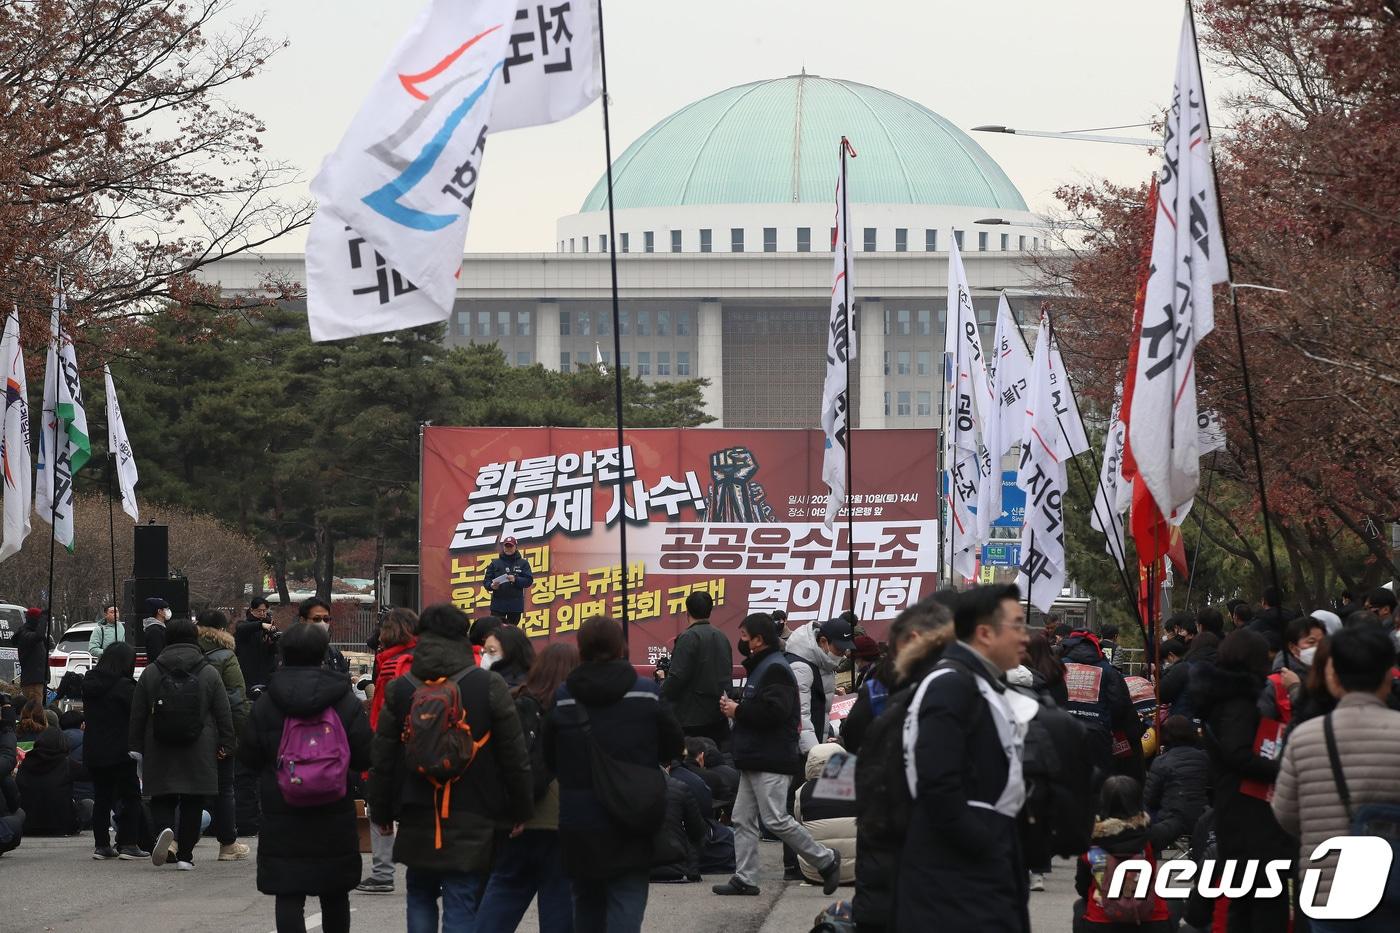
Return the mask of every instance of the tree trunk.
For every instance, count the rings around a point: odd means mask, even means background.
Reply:
[[[333,531],[325,521],[318,521],[315,532],[315,555],[313,561],[313,574],[317,583],[316,596],[330,603],[333,588],[335,561],[335,540]]]

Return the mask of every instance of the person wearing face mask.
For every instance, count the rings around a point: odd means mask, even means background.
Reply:
[[[167,642],[166,624],[173,614],[167,601],[158,597],[150,597],[145,602],[147,616],[143,620],[143,631],[147,663],[155,661],[163,650]]]
[[[303,601],[299,606],[298,613],[300,623],[316,625],[329,635],[332,615],[330,604],[320,598],[313,597]],[[350,673],[350,664],[343,654],[332,645],[328,644],[323,666],[327,669],[348,677]]]
[[[1273,667],[1261,696],[1260,708],[1264,718],[1277,721],[1285,727],[1292,721],[1294,706],[1298,700],[1315,658],[1318,644],[1327,636],[1324,621],[1308,616],[1291,619],[1286,627],[1284,649],[1274,658]]]
[[[855,632],[852,623],[844,616],[824,622],[814,622],[797,629],[788,640],[785,652],[798,686],[800,709],[799,751],[804,756],[825,738],[830,700],[835,694],[835,675],[842,660],[854,647]]]
[[[534,650],[527,635],[518,626],[502,625],[485,637],[480,666],[500,675],[513,691],[524,682],[534,661]]]
[[[528,562],[518,550],[516,537],[508,536],[503,539],[499,556],[490,562],[484,576],[483,586],[491,595],[491,614],[500,617],[508,624],[517,625],[524,610],[525,592],[533,585],[533,574]]]

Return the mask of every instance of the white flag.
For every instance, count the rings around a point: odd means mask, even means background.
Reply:
[[[984,469],[990,469],[988,460],[979,456],[982,414],[990,409],[992,401],[976,315],[959,250],[955,241],[950,244],[945,341],[945,374],[949,376],[947,422],[944,426],[945,467],[948,472],[947,483],[948,520],[944,530],[944,546],[955,574],[968,579],[975,574],[979,540],[977,522],[972,510],[977,506],[979,482]]]
[[[1212,409],[1199,412],[1198,417],[1198,441],[1201,457],[1226,448],[1227,442],[1219,411]]]
[[[600,369],[605,375],[607,371],[605,364],[599,341],[595,341],[595,363]]]
[[[557,5],[500,0],[432,0],[393,54],[338,147],[326,159],[311,186],[321,208],[308,241],[308,312],[316,339],[381,332],[446,320],[454,304],[466,235],[488,133],[564,119],[598,97],[600,85],[596,0],[568,0]]]
[[[39,453],[36,480],[35,512],[46,521],[52,521],[54,538],[69,550],[73,551],[73,478],[90,457],[90,443],[75,351],[71,341],[62,327],[61,315],[66,309],[66,298],[60,288],[54,299],[44,391],[44,407],[39,440]]]
[[[1066,576],[1063,512],[1063,500],[1066,490],[1066,465],[1070,458],[1089,449],[1062,359],[1054,342],[1048,315],[1043,313],[1038,331],[1029,388],[1026,428],[1021,440],[1022,452],[1016,484],[1027,493],[1026,518],[1022,538],[1022,559],[1017,581],[1023,592],[1030,592],[1034,606],[1047,613],[1063,588]]]
[[[1122,476],[1122,462],[1127,428],[1120,419],[1121,385],[1113,407],[1105,440],[1103,460],[1090,522],[1092,527],[1106,536],[1105,551],[1113,558],[1121,570],[1125,567],[1125,528],[1122,515],[1131,500],[1131,492]]]
[[[1195,361],[1195,345],[1210,333],[1214,326],[1212,284],[1227,281],[1228,273],[1210,156],[1211,145],[1198,60],[1188,11],[1182,27],[1172,107],[1167,115],[1151,260],[1152,271],[1147,283],[1135,385],[1129,421],[1130,443],[1139,472],[1164,516],[1193,499],[1200,480]]]
[[[826,356],[826,368],[821,409],[821,422],[825,437],[822,477],[829,489],[824,521],[826,529],[830,530],[847,497],[846,478],[849,437],[850,407],[849,362],[857,356],[856,335],[850,324],[849,300],[855,290],[849,274],[852,254],[847,213],[845,165],[849,145],[843,138],[840,170],[837,181],[835,220],[834,266]]]
[[[1000,298],[993,350],[988,359],[988,382],[991,401],[982,422],[983,444],[986,451],[987,467],[978,490],[977,505],[978,539],[983,543],[989,540],[993,522],[1002,516],[1001,459],[1020,439],[1024,429],[1027,391],[1030,372],[1030,359],[1006,298],[1003,294]]]
[[[138,480],[137,470],[109,367],[105,363],[103,369],[106,394],[109,442],[109,451],[115,456],[118,482],[122,497],[122,508],[134,521],[139,522],[139,511],[134,491]]]
[[[31,529],[30,512],[33,495],[30,448],[30,425],[27,382],[19,329],[17,307],[7,316],[0,348],[6,370],[5,409],[2,447],[0,457],[3,461],[4,485],[4,523],[3,542],[0,546],[0,561],[18,552]]]

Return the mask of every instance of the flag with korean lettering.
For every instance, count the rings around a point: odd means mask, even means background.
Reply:
[[[55,297],[51,321],[51,335],[45,376],[44,399],[35,486],[35,513],[44,520],[52,523],[54,538],[71,552],[74,546],[73,517],[73,478],[90,457],[90,443],[75,351],[69,335],[62,328],[61,314],[68,308],[61,288]]]
[[[1182,25],[1172,105],[1167,115],[1152,245],[1151,272],[1147,282],[1129,424],[1129,442],[1136,467],[1162,514],[1168,516],[1195,496],[1200,479],[1195,360],[1195,347],[1214,327],[1212,286],[1229,278],[1210,154],[1211,144],[1198,57],[1189,12]]]
[[[1125,530],[1123,515],[1131,500],[1131,491],[1122,478],[1122,461],[1127,428],[1120,419],[1121,387],[1115,400],[1105,437],[1105,447],[1090,521],[1091,527],[1106,536],[1105,550],[1122,570],[1125,566]]]
[[[850,391],[849,378],[850,362],[857,354],[855,333],[850,324],[850,297],[854,291],[850,273],[852,255],[846,202],[846,156],[853,153],[844,137],[841,142],[841,165],[837,181],[835,219],[834,265],[826,355],[826,367],[821,408],[821,424],[826,438],[822,476],[829,489],[824,518],[825,527],[830,530],[848,495],[846,486],[850,436]]]
[[[139,510],[134,491],[139,477],[109,366],[104,364],[103,371],[106,396],[109,442],[109,451],[116,459],[117,478],[122,498],[122,508],[134,521],[139,522]]]
[[[18,552],[31,529],[30,514],[33,496],[33,478],[30,453],[30,424],[27,381],[19,328],[18,312],[16,307],[7,317],[0,345],[0,356],[4,360],[6,379],[3,445],[0,449],[0,457],[3,461],[4,489],[4,520],[3,541],[0,545],[0,561]]]
[[[1030,358],[1004,293],[1000,298],[992,352],[988,358],[988,381],[991,400],[982,422],[983,444],[986,455],[977,497],[977,524],[979,542],[990,541],[992,524],[1002,516],[1001,458],[1019,441],[1023,433],[1030,366]]]
[[[1042,612],[1048,612],[1062,590],[1066,577],[1063,502],[1067,487],[1067,463],[1070,458],[1089,449],[1089,443],[1078,414],[1063,361],[1056,346],[1048,314],[1042,313],[1032,364],[1025,429],[1021,441],[1022,450],[1016,485],[1026,491],[1026,518],[1022,536],[1022,560],[1016,582]]]
[[[946,498],[948,505],[948,517],[944,533],[944,546],[954,573],[965,579],[974,576],[980,544],[975,510],[984,462],[978,453],[982,419],[992,402],[977,319],[958,246],[955,241],[950,244],[944,353],[950,367],[949,403],[945,433]]]
[[[321,208],[308,241],[308,311],[315,340],[332,339],[445,321],[453,308],[469,220],[489,133],[564,119],[599,96],[596,0],[533,4],[514,0],[432,0],[393,54],[336,150],[327,157],[311,186]]]

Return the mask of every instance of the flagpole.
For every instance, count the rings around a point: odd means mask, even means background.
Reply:
[[[1204,509],[1198,509],[1198,536],[1196,546],[1193,552],[1189,572],[1188,586],[1183,609],[1189,612],[1191,599],[1196,573],[1197,561],[1204,542]],[[1213,451],[1211,455],[1211,462],[1204,495],[1203,502],[1209,502],[1210,493],[1216,473],[1215,462],[1219,451]]]
[[[842,201],[840,206],[841,212],[843,273],[842,277],[845,308],[844,321],[845,337],[846,423],[845,463],[846,471],[844,506],[846,510],[849,591],[848,592],[847,609],[854,614],[856,597],[853,520],[853,470],[854,412],[851,402],[852,398],[850,373],[851,367],[851,338],[850,325],[853,309],[851,301],[848,246],[850,239],[848,211],[848,195],[846,175],[846,157],[850,145],[846,137],[842,135],[840,143],[840,164]]]
[[[49,457],[51,473],[49,487],[51,509],[50,522],[51,530],[47,609],[44,638],[46,666],[49,658],[49,643],[52,627],[52,615],[55,575],[56,541],[57,534],[56,521],[59,493],[57,486],[58,440],[58,407],[59,391],[58,387],[59,371],[62,364],[61,355],[61,338],[62,330],[61,309],[54,309],[58,317],[58,332],[50,334],[50,351],[53,355],[54,387],[53,436],[53,447]],[[62,269],[59,265],[56,275],[57,292],[62,295]]]
[[[115,547],[114,502],[114,487],[116,468],[116,458],[115,453],[109,450],[108,455],[109,528],[109,543],[111,555],[112,587],[112,604],[117,606],[117,620],[120,621],[121,611],[120,603],[117,591],[117,559]],[[109,423],[108,432],[111,438],[111,427]]]
[[[624,442],[623,376],[621,362],[621,339],[613,176],[606,60],[604,39],[603,0],[598,0],[599,59],[601,78],[601,92],[606,164],[606,177],[609,235],[608,247],[611,278],[612,325],[614,348],[614,395],[616,418],[616,434],[619,466],[617,482],[623,505],[618,526],[621,568],[620,579],[621,625],[624,644],[629,647],[629,619],[627,541],[627,529],[628,519],[626,506]]]
[[[948,355],[946,350],[940,354],[940,371],[945,377],[945,388],[939,395],[939,447],[938,451],[939,463],[938,470],[940,487],[939,491],[940,513],[940,547],[943,540],[943,532],[952,518],[951,509],[945,512],[944,508],[950,504],[947,496],[942,494],[942,485],[946,480],[951,491],[951,481],[947,471],[947,453],[946,449],[947,439],[947,394],[946,375],[948,371]],[[951,555],[942,555],[947,561],[948,571],[945,586],[951,586]],[[940,575],[943,574],[944,561],[940,561]]]
[[[1276,560],[1274,553],[1272,533],[1257,423],[1237,289],[1234,285],[1227,226],[1217,173],[1213,142],[1210,148],[1212,176],[1219,213],[1221,240],[1224,247],[1232,310],[1236,331],[1238,350],[1254,461],[1271,578],[1275,592],[1281,594]],[[1197,64],[1197,74],[1201,73],[1199,46],[1192,1],[1187,0],[1186,6]],[[1207,100],[1203,91],[1201,102],[1202,118],[1208,131],[1210,125]]]
[[[1026,573],[1027,584],[1026,595],[1026,607],[1027,622],[1029,623],[1033,605],[1032,600],[1032,594],[1034,578],[1034,573]],[[1029,532],[1030,557],[1035,554],[1034,530],[1032,526]],[[1023,560],[1029,555],[1023,555]]]

